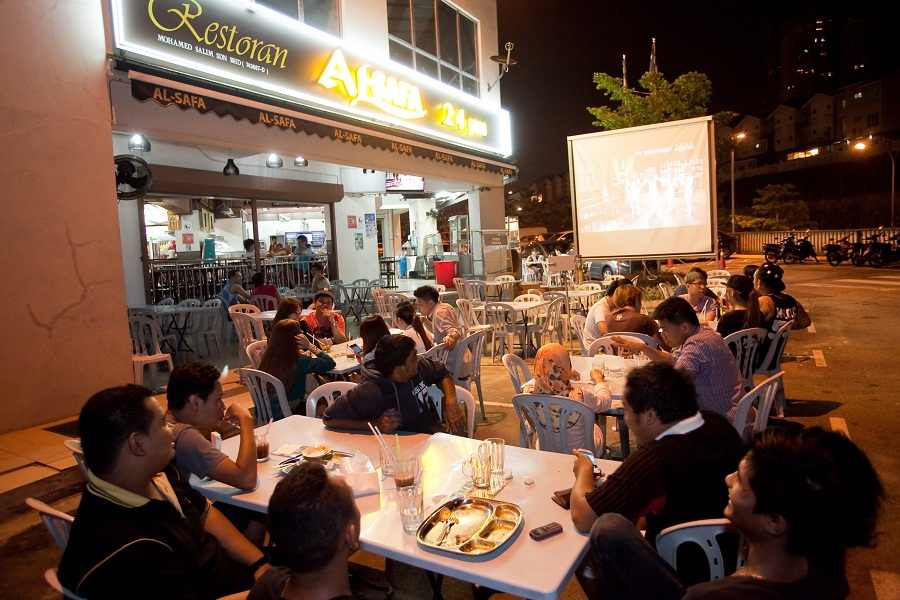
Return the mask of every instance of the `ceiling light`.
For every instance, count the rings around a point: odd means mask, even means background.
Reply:
[[[278,154],[272,153],[267,156],[266,162],[266,167],[271,168],[279,168],[283,167],[283,160]]]
[[[229,158],[223,170],[223,175],[228,176],[236,176],[240,174],[239,169],[232,158]]]
[[[294,160],[294,166],[297,167],[306,167],[309,165],[309,161],[303,157],[301,156],[297,156]]]
[[[149,152],[151,149],[151,145],[148,139],[139,134],[133,134],[129,140],[128,145],[129,151],[136,152]]]

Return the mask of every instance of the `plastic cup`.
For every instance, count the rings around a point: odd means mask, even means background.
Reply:
[[[415,533],[421,523],[423,512],[423,492],[421,484],[415,484],[404,487],[399,487],[397,490],[402,526],[405,533],[411,534]]]

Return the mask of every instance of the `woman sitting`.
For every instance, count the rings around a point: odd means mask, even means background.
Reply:
[[[721,316],[718,322],[717,331],[723,338],[731,334],[744,329],[760,327],[762,323],[762,317],[759,304],[759,294],[755,291],[753,281],[745,275],[733,275],[727,281],[725,298],[730,310]]]
[[[608,333],[617,333],[624,332],[639,333],[655,337],[659,328],[654,320],[640,312],[642,291],[638,286],[628,285],[617,288],[613,295],[611,302],[613,309],[606,321]]]
[[[300,323],[293,319],[283,319],[272,328],[266,350],[261,360],[259,369],[279,379],[283,384],[287,394],[288,403],[293,414],[305,414],[306,380],[309,373],[326,373],[335,368],[336,364],[330,355],[313,347],[312,343],[302,334]],[[271,402],[273,419],[277,420],[289,415],[283,415],[278,400]]]
[[[434,345],[431,338],[424,326],[421,319],[416,313],[414,305],[410,302],[401,304],[397,307],[396,316],[396,321],[399,328],[403,330],[403,335],[409,337],[415,341],[417,353],[421,354],[431,349]]]
[[[281,300],[272,323],[272,328],[281,321],[286,319],[301,320],[302,308],[300,301],[294,298],[285,298]]]
[[[522,386],[522,392],[532,394],[547,394],[566,397],[586,405],[593,412],[608,410],[611,404],[611,395],[600,370],[594,368],[590,373],[593,384],[572,385],[580,380],[580,374],[572,368],[571,359],[566,349],[559,342],[542,345],[535,358],[533,381]],[[569,430],[568,441],[571,448],[585,448],[587,440],[581,439],[577,432],[583,431],[575,427],[581,415],[571,415],[567,426]],[[599,449],[603,447],[603,439],[599,428],[594,424],[594,446]]]
[[[374,352],[375,348],[380,340],[391,333],[384,319],[379,315],[373,315],[365,318],[360,325],[360,337],[363,343],[362,350],[362,356],[356,357],[361,359],[361,363],[368,368],[373,368]]]

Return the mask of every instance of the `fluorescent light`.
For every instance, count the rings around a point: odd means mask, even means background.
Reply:
[[[136,152],[148,152],[152,149],[149,140],[142,135],[135,133],[130,137],[128,144],[129,151]]]
[[[266,167],[271,168],[281,168],[283,165],[283,160],[278,154],[272,153],[267,156],[266,162]]]
[[[294,160],[294,166],[297,167],[307,167],[309,163],[309,161],[302,156],[297,156]]]

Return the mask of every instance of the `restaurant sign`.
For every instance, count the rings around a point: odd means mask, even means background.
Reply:
[[[246,92],[409,131],[428,138],[500,156],[512,154],[509,113],[388,59],[374,59],[382,53],[361,48],[248,0],[112,0],[115,45],[125,58],[235,87]]]

